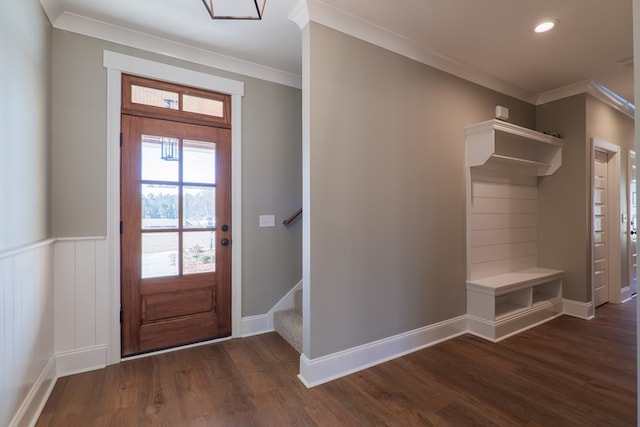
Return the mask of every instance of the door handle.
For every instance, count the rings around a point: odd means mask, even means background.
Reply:
[[[229,245],[230,242],[229,239],[225,239],[227,238],[221,240],[221,242],[222,246],[226,246]]]
[[[636,235],[637,233],[637,231],[635,230],[631,230],[630,233],[630,235]]]

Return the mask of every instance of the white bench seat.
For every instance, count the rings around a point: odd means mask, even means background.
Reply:
[[[467,308],[469,328],[471,333],[493,341],[497,341],[561,315],[563,311],[562,294],[562,279],[564,275],[562,271],[538,267],[484,278],[467,281]]]

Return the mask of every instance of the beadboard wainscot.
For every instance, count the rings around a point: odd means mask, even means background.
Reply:
[[[86,238],[58,238],[54,245],[54,261],[53,265],[55,289],[55,350],[57,358],[57,373],[59,377],[106,367],[109,330],[108,320],[109,298],[109,261],[107,240],[103,237],[88,237]]]
[[[553,174],[561,165],[563,144],[561,139],[499,120],[490,120],[466,128],[467,205],[467,309],[469,332],[493,341],[497,341],[560,315],[563,311],[562,288],[563,271],[541,268],[538,264],[538,177]]]
[[[52,389],[56,379],[54,345],[54,286],[51,273],[53,268],[52,263],[53,240],[49,239],[20,248],[0,253],[0,325],[0,425],[10,427],[34,424]]]

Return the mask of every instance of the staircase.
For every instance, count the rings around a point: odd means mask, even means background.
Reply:
[[[291,344],[294,349],[300,353],[302,353],[302,289],[297,289],[294,294],[295,307],[287,310],[278,311],[273,314],[273,323],[275,331]]]

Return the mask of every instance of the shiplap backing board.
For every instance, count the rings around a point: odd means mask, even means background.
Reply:
[[[470,279],[473,280],[535,267],[537,266],[537,237],[538,207],[537,178],[533,176],[513,175],[473,168],[471,172],[470,223],[471,227],[470,244]]]

